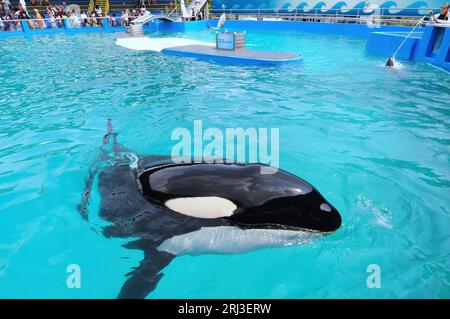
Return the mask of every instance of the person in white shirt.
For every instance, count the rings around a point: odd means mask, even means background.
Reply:
[[[73,28],[78,28],[80,25],[80,20],[79,18],[74,11],[72,11],[69,18],[71,22],[71,24]]]
[[[6,14],[7,15],[9,15],[11,12],[11,8],[12,8],[11,4],[9,0],[2,0],[3,10]]]
[[[151,12],[146,10],[144,7],[142,10],[142,15],[145,16],[151,16]]]
[[[122,25],[127,26],[129,25],[129,20],[130,14],[128,9],[126,9],[122,14],[121,18],[122,22]]]
[[[80,16],[81,22],[81,26],[85,27],[87,24],[87,20],[88,18],[85,12],[83,11]]]

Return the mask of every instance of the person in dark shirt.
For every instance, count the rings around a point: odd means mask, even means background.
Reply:
[[[447,3],[443,5],[439,14],[433,15],[434,14],[430,13],[430,21],[433,23],[448,23],[449,21],[449,11],[450,5]]]

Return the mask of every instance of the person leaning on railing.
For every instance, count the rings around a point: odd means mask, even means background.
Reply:
[[[442,6],[442,7],[439,14],[433,15],[432,11],[431,13],[430,11],[430,22],[435,23],[450,23],[450,14],[449,12],[450,4],[447,3]]]
[[[26,12],[21,4],[19,4],[18,7],[18,11],[14,14],[17,19],[19,20],[30,19],[30,17],[27,12]]]
[[[88,24],[88,17],[86,12],[84,11],[82,11],[80,16],[81,24],[82,27],[86,27]]]
[[[38,9],[35,8],[34,11],[35,18],[35,22],[36,28],[42,29],[45,28],[45,24],[44,19],[40,13],[39,13]]]

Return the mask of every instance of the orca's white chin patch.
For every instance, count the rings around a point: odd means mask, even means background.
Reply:
[[[214,196],[208,196],[204,197],[183,197],[179,198],[171,199],[165,202],[165,206],[172,210],[182,214],[198,218],[215,218],[231,216],[237,207],[233,202],[225,198],[218,197]]]
[[[246,252],[266,247],[275,247],[294,246],[307,244],[321,236],[321,234],[302,231],[285,230],[277,229],[243,229],[233,226],[220,226],[216,227],[205,227],[193,232],[175,236],[165,240],[157,249],[163,251],[176,255],[198,255],[211,253],[228,254],[233,254]]]

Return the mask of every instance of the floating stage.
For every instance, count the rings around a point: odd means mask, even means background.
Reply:
[[[232,63],[259,64],[264,64],[273,65],[282,64],[288,62],[298,62],[302,60],[302,57],[297,54],[293,53],[252,50],[244,48],[233,50],[234,51],[218,49],[214,46],[198,45],[188,45],[169,48],[162,50],[162,53],[171,55],[191,57],[205,60],[209,60],[217,62]]]
[[[232,64],[248,64],[271,65],[277,65],[295,62],[301,62],[303,59],[301,55],[295,53],[253,50],[242,47],[234,47],[230,49],[223,49],[219,48],[217,43],[199,41],[183,38],[160,38],[138,37],[132,37],[125,34],[121,34],[117,36],[116,44],[123,47],[134,50],[159,52],[165,54],[178,56],[195,58],[201,60]]]

